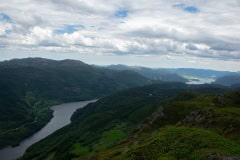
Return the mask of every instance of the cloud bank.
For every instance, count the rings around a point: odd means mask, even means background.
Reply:
[[[16,53],[20,51],[38,51],[39,53],[48,52],[52,52],[70,54],[74,52],[81,54],[92,55],[107,55],[112,56],[116,55],[157,56],[164,56],[174,58],[181,56],[186,56],[191,57],[196,61],[200,58],[205,58],[223,61],[240,61],[240,0],[195,0],[181,0],[177,1],[173,0],[163,1],[150,0],[146,1],[142,0],[78,0],[74,1],[66,0],[44,0],[40,1],[32,0],[14,0],[8,1],[0,0],[0,51]]]

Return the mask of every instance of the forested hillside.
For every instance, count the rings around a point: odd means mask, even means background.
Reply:
[[[80,61],[72,60],[66,60],[60,61],[38,58],[28,58],[26,59],[17,59],[8,61],[0,62],[0,133],[0,148],[7,145],[12,144],[12,145],[17,144],[20,140],[38,130],[50,120],[52,111],[48,108],[51,105],[59,103],[76,101],[87,100],[102,97],[120,90],[143,85],[151,83],[151,81],[141,76],[134,72],[128,71],[115,71],[104,69],[96,69]]]
[[[172,72],[172,71],[168,69],[164,69],[158,68],[160,69],[155,68],[151,68],[136,66],[117,65],[109,65],[111,66],[102,67],[105,68],[111,69],[113,70],[117,70],[121,71],[126,70],[134,71],[138,73],[147,78],[154,80],[158,80],[170,82],[187,82],[188,80],[182,76]]]

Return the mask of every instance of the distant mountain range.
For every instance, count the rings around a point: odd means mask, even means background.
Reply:
[[[116,65],[111,65],[109,66],[103,67],[106,68],[114,70],[121,70],[119,71],[125,70],[129,70],[134,71],[142,75],[143,76],[152,80],[158,80],[172,82],[187,82],[188,80],[181,76],[177,74],[173,73],[166,69],[156,69],[144,67],[136,66],[117,65]]]
[[[114,70],[129,70],[134,71],[138,73],[147,78],[154,80],[158,80],[172,82],[187,82],[191,83],[192,82],[196,82],[200,84],[203,83],[211,83],[215,81],[217,79],[225,76],[234,75],[240,75],[240,73],[238,72],[220,71],[203,69],[185,68],[150,68],[138,66],[115,65],[114,65],[111,65],[107,66],[102,66],[101,67],[106,68]],[[96,67],[100,67],[101,66],[98,66]]]
[[[196,77],[203,78],[211,78],[216,79],[220,77],[222,77],[227,75],[238,74],[237,72],[221,71],[211,70],[205,69],[201,69],[185,68],[170,69],[172,68],[168,69],[169,70],[174,73],[179,75],[186,76]]]
[[[238,85],[239,87],[240,83],[240,74],[236,75],[229,75],[218,78],[214,83],[216,84],[228,86],[236,85],[236,86]]]

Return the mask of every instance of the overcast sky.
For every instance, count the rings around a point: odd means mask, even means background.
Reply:
[[[104,65],[111,64],[118,64],[139,65],[153,67],[182,67],[205,68],[223,70],[240,71],[240,0],[133,0],[7,0],[0,0],[0,60],[15,58],[32,57],[41,57],[57,59],[77,59],[85,61],[87,63]]]

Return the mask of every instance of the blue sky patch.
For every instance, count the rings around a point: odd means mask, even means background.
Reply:
[[[12,30],[8,29],[4,31],[6,32],[5,33],[8,35],[12,33]]]
[[[124,18],[128,16],[129,11],[127,10],[120,10],[116,12],[115,15],[116,17],[120,18]]]
[[[59,29],[55,30],[55,33],[62,34],[66,33],[71,34],[75,32],[76,31],[81,30],[85,28],[83,25],[66,25],[61,29]]]
[[[184,10],[190,13],[191,13],[195,14],[201,11],[196,7],[192,6],[188,6],[184,8]]]
[[[173,7],[181,9],[184,11],[194,14],[198,13],[199,12],[201,11],[196,7],[194,6],[188,6],[182,3],[181,4],[177,4],[173,5]]]
[[[0,21],[3,21],[11,23],[12,21],[12,20],[8,15],[4,13],[0,13]]]

